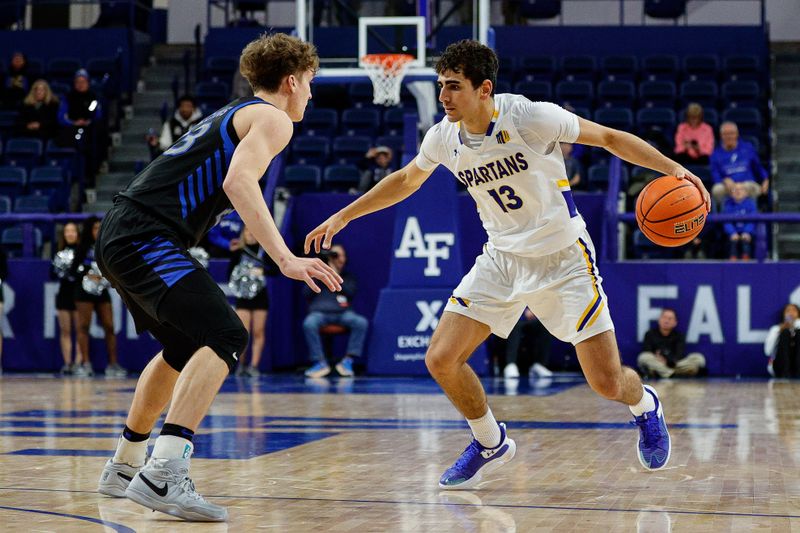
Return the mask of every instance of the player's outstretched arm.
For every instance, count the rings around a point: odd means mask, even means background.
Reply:
[[[711,203],[710,196],[701,179],[676,162],[663,155],[648,143],[636,136],[626,132],[606,127],[591,121],[578,117],[580,133],[576,141],[581,144],[602,147],[625,161],[663,173],[691,181],[700,191],[705,201],[706,207],[710,212]]]
[[[265,106],[251,106],[240,111],[233,117],[237,131],[245,131],[233,155],[223,185],[223,189],[244,222],[267,253],[276,263],[284,275],[292,279],[303,281],[315,292],[321,292],[313,278],[320,280],[332,291],[341,291],[342,278],[328,265],[318,259],[297,258],[288,248],[278,230],[264,200],[258,183],[273,158],[285,148],[291,137],[293,129],[292,123],[286,114],[274,108]]]
[[[319,253],[322,248],[327,249],[331,246],[333,236],[339,232],[352,220],[396,204],[413,194],[430,176],[434,170],[424,171],[418,167],[415,159],[403,168],[390,174],[379,182],[376,186],[352,203],[330,217],[307,235],[304,247],[306,253],[311,252],[312,242],[315,252]]]

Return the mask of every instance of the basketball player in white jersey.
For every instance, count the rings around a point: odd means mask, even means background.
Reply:
[[[505,425],[495,420],[480,382],[466,361],[490,333],[506,338],[527,305],[551,333],[563,341],[573,343],[589,386],[602,397],[628,405],[640,430],[637,458],[648,471],[664,467],[669,460],[671,445],[661,405],[654,388],[643,385],[635,370],[621,365],[607,298],[602,288],[593,245],[573,202],[559,142],[576,143],[602,147],[628,162],[691,181],[701,192],[710,209],[709,195],[698,178],[636,136],[582,119],[552,103],[532,102],[520,95],[494,94],[498,60],[493,50],[477,42],[464,40],[448,46],[436,66],[440,96],[447,117],[427,132],[416,160],[380,181],[376,187],[314,229],[305,240],[306,251],[330,247],[332,238],[352,220],[400,202],[417,190],[441,163],[464,184],[475,201],[489,238],[481,256],[450,297],[426,354],[426,366],[458,410],[465,416],[475,438],[458,459],[442,476],[438,485],[445,489],[467,489],[476,486],[486,474],[513,459],[517,445],[507,436]]]

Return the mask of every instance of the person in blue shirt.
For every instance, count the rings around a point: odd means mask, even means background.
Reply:
[[[240,237],[244,228],[244,224],[235,210],[227,215],[216,225],[211,229],[207,235],[207,248],[211,257],[232,257],[234,252],[240,248]]]
[[[719,206],[723,203],[726,196],[732,195],[735,183],[744,183],[748,194],[755,200],[758,196],[767,194],[769,187],[769,175],[760,162],[757,152],[751,143],[739,139],[739,133],[737,125],[732,122],[724,122],[720,127],[721,142],[711,155],[711,172],[713,179],[712,196]]]
[[[751,256],[752,242],[752,237],[756,225],[752,222],[744,222],[727,223],[723,226],[729,241],[729,256],[730,260],[749,260]],[[733,188],[733,194],[725,202],[723,209],[723,214],[749,214],[757,212],[757,207],[754,200],[748,196],[748,191],[746,185],[741,182],[737,182]]]

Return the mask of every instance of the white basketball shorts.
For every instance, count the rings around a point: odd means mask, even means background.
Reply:
[[[455,312],[488,325],[493,333],[506,339],[527,305],[550,333],[562,341],[576,344],[600,333],[614,329],[606,296],[602,288],[594,247],[588,234],[585,230],[576,243],[550,255],[539,257],[524,257],[496,250],[489,244],[485,245],[483,254],[478,257],[474,266],[462,280],[449,299],[444,311]]]

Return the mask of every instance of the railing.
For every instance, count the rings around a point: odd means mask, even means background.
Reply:
[[[34,227],[36,223],[61,223],[82,221],[92,216],[102,217],[104,213],[66,213],[62,214],[8,214],[0,215],[0,224],[4,225],[17,223],[21,226],[22,234],[22,257],[30,257],[34,256],[35,246],[35,238]]]

